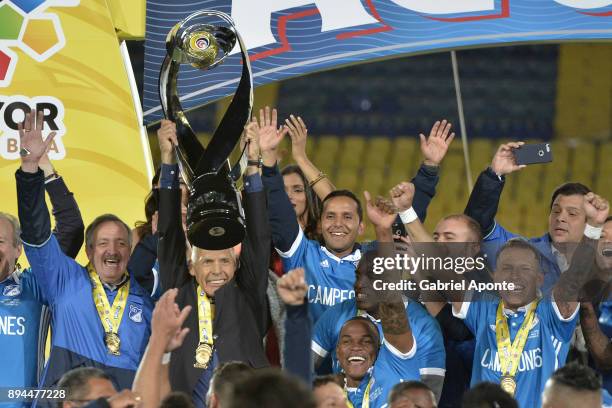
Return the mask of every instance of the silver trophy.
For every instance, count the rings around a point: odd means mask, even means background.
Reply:
[[[215,250],[229,248],[241,242],[245,234],[245,223],[240,194],[236,187],[236,182],[245,169],[246,157],[244,149],[238,164],[232,168],[229,159],[230,155],[239,141],[244,127],[251,115],[253,98],[251,69],[247,50],[230,16],[224,13],[212,10],[202,10],[194,13],[175,25],[168,34],[166,40],[167,54],[161,68],[159,80],[159,90],[162,107],[166,118],[176,123],[177,129],[178,146],[175,150],[181,174],[189,190],[187,218],[187,236],[192,245],[202,248]],[[182,109],[177,90],[177,82],[180,64],[188,64],[200,70],[210,70],[221,64],[238,42],[242,58],[242,74],[233,98],[220,124],[206,148],[199,142]],[[202,23],[203,18],[222,22],[221,26]]]

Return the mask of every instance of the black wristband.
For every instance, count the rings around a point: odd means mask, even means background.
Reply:
[[[255,160],[248,160],[247,163],[248,166],[255,166],[259,168],[262,168],[263,164],[263,159],[259,158],[261,159]]]

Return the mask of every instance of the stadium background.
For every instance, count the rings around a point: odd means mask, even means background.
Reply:
[[[541,235],[546,229],[550,195],[555,187],[568,180],[583,182],[605,197],[612,198],[612,45],[603,43],[520,45],[458,51],[457,55],[471,160],[470,169],[473,180],[489,164],[498,145],[509,140],[544,141],[552,143],[554,162],[547,165],[534,165],[508,177],[497,219],[511,230],[527,236]],[[280,119],[296,113],[305,120],[309,130],[308,152],[311,159],[340,188],[348,188],[362,195],[363,190],[383,194],[395,183],[412,177],[421,162],[418,138],[419,131],[426,134],[437,119],[448,118],[458,135],[442,165],[441,176],[436,196],[429,209],[426,226],[431,230],[442,216],[463,211],[469,195],[461,141],[450,53],[439,53],[391,59],[331,70],[260,87],[255,90],[255,110],[266,105],[278,106]],[[227,104],[226,100],[200,108],[188,114],[194,129],[212,131],[224,113]],[[133,41],[128,45],[137,82],[142,96],[143,42]],[[153,127],[148,132],[153,159],[160,157]],[[289,140],[285,140],[283,165],[291,161]],[[203,132],[198,134],[205,144],[211,134]],[[373,230],[368,226],[365,238],[373,239]]]

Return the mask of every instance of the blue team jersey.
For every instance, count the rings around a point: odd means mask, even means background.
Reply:
[[[25,387],[35,387],[37,383],[37,357],[39,328],[41,313],[42,294],[30,270],[29,269],[22,271],[15,271],[0,283],[0,351],[0,387],[20,388]],[[11,404],[0,404],[3,408]]]
[[[445,352],[442,334],[438,324],[419,303],[409,300],[406,306],[406,311],[413,335],[414,341],[413,349],[407,353],[402,353],[389,344],[385,343],[380,320],[376,320],[367,314],[363,314],[374,322],[378,329],[382,344],[375,366],[376,373],[375,378],[386,389],[384,378],[393,378],[392,386],[399,381],[396,377],[406,380],[420,380],[422,375],[436,375],[445,376]],[[357,314],[356,301],[352,299],[334,306],[326,311],[316,324],[314,330],[312,346],[313,351],[321,357],[326,357],[331,352],[334,372],[341,372],[335,353],[336,346],[341,329],[344,323]]]
[[[306,281],[309,287],[308,293],[309,311],[315,323],[328,308],[344,301],[355,297],[354,284],[356,279],[355,271],[361,256],[360,248],[341,259],[333,255],[317,241],[307,239],[300,228],[298,235],[288,252],[277,251],[282,258],[285,272],[301,266],[305,269]]]
[[[564,319],[550,298],[545,297],[538,304],[535,317],[524,348],[516,375],[517,387],[515,395],[520,407],[525,408],[539,407],[541,403],[541,396],[546,382],[556,369],[564,365],[573,333],[577,322],[578,308],[569,319]],[[498,355],[495,326],[499,297],[483,295],[478,301],[464,302],[461,311],[454,314],[463,320],[476,337],[476,342],[471,385],[486,381],[499,384],[501,376],[500,362]],[[531,304],[518,309],[516,313],[508,310],[504,310],[510,332],[512,342],[524,319],[526,312]]]
[[[381,346],[376,360],[368,375],[364,376],[358,388],[354,390],[347,390],[347,395],[354,408],[361,408],[366,390],[370,379],[372,379],[372,383],[369,394],[369,408],[386,408],[389,395],[394,385],[404,381],[419,380],[418,370],[413,367],[411,369],[406,366],[412,366],[406,363],[406,358],[398,356],[399,351],[388,344],[383,342]],[[415,345],[410,353],[417,350],[418,346]]]
[[[64,255],[54,234],[44,244],[35,246],[24,242],[24,249],[34,274],[43,294],[51,309],[53,331],[51,352],[41,382],[45,386],[55,384],[65,372],[78,366],[94,366],[104,369],[113,379],[117,388],[131,388],[133,378],[143,355],[150,335],[150,324],[153,307],[153,303],[148,293],[138,285],[134,278],[130,276],[130,287],[123,315],[118,331],[121,340],[120,355],[109,354],[104,342],[104,330],[94,303],[92,292],[92,283],[86,268],[78,264],[75,260]],[[112,290],[105,286],[104,291],[111,306],[117,293],[117,289]]]

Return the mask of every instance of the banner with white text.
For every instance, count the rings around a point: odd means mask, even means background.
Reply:
[[[158,73],[165,54],[165,39],[168,32],[177,22],[197,10],[214,9],[231,15],[250,52],[255,86],[335,67],[395,56],[494,44],[536,42],[581,41],[600,39],[612,40],[612,1],[608,0],[306,0],[174,0],[170,2],[148,1],[147,6],[145,56],[144,119],[147,124],[158,121],[162,116],[158,93]],[[241,61],[236,51],[220,66],[210,71],[200,71],[191,67],[182,67],[179,77],[179,90],[183,107],[187,110],[206,104],[233,93],[240,77]]]

